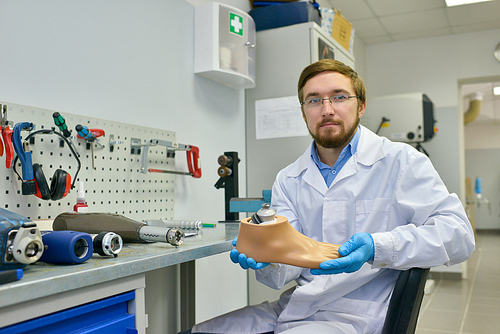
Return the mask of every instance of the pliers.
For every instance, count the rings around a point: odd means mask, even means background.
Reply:
[[[1,118],[0,122],[1,128],[0,127],[3,140],[3,146],[0,140],[0,156],[3,156],[4,148],[5,146],[6,158],[6,167],[7,169],[11,168],[14,156],[14,152],[12,143],[11,138],[13,130],[9,128],[9,125],[7,117],[7,105],[0,106],[3,107],[1,111]]]

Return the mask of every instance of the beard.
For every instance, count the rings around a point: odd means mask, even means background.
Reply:
[[[345,128],[345,124],[342,120],[334,121],[340,125],[340,133],[335,134],[333,129],[323,129],[321,134],[320,132],[322,124],[323,125],[330,122],[334,122],[333,118],[329,117],[324,119],[320,123],[316,125],[314,134],[307,126],[309,132],[314,140],[315,140],[316,144],[324,148],[339,148],[347,145],[352,138],[358,126],[360,119],[357,115],[355,122],[351,128],[347,129]]]

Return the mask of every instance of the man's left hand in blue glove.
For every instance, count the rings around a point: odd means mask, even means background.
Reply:
[[[270,263],[266,263],[256,262],[253,258],[249,258],[244,254],[240,254],[237,249],[233,249],[230,253],[230,258],[234,264],[240,264],[241,268],[246,270],[250,268],[254,270],[258,270],[266,267],[270,265]],[[235,238],[232,242],[232,246],[236,247],[237,242],[237,238]]]
[[[374,244],[372,236],[367,233],[357,233],[352,236],[350,240],[340,246],[338,253],[343,257],[325,261],[320,264],[320,269],[313,269],[309,272],[314,275],[321,275],[345,273],[351,273],[360,269],[365,262],[373,260],[374,256]]]

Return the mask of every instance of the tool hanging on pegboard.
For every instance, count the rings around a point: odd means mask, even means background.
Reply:
[[[12,141],[14,149],[16,153],[16,157],[14,161],[14,171],[22,182],[22,195],[34,195],[36,192],[36,186],[34,178],[32,160],[32,154],[29,148],[29,142],[22,142],[21,130],[27,130],[31,131],[33,128],[33,124],[29,122],[21,122],[15,124],[12,136]],[[21,163],[22,172],[22,176],[18,173],[15,166],[17,161],[18,158]]]
[[[9,128],[9,122],[7,118],[7,105],[1,105],[0,103],[0,108],[2,115],[0,123],[1,125],[0,132],[1,130],[1,136],[3,140],[3,146],[0,139],[0,156],[3,156],[4,151],[6,154],[6,167],[7,169],[11,168],[14,156],[14,152],[12,143],[11,138],[13,130]]]
[[[71,135],[71,130],[68,129],[66,122],[63,116],[58,112],[54,112],[52,116],[53,116],[54,122],[57,127],[58,125],[58,127],[62,133],[63,133],[64,137],[69,138]]]
[[[34,195],[39,198],[45,200],[59,200],[65,197],[73,188],[81,168],[81,164],[78,153],[74,149],[67,138],[53,128],[51,129],[43,129],[32,132],[22,141],[20,130],[33,130],[33,124],[28,122],[21,122],[14,125],[13,141],[15,150],[17,155],[14,161],[14,171],[22,181],[22,195]],[[40,134],[53,134],[58,136],[66,143],[77,163],[77,170],[72,180],[71,175],[67,172],[59,168],[55,171],[51,179],[50,186],[45,177],[41,164],[37,163],[32,164],[32,153],[29,149],[31,141],[34,145],[34,137]],[[16,169],[16,165],[18,158],[21,162],[22,170],[22,178]]]
[[[18,175],[23,182],[21,167],[32,170],[35,163],[42,166],[49,187],[44,189],[51,190],[51,179],[56,169],[62,169],[71,174],[71,181],[85,181],[86,198],[91,211],[119,213],[140,221],[144,217],[173,219],[175,200],[175,175],[149,172],[145,174],[140,173],[142,148],[131,151],[132,143],[149,143],[150,137],[175,142],[175,132],[157,128],[152,128],[110,120],[17,104],[0,100],[2,118],[0,126],[3,130],[1,142],[4,154],[0,158],[0,167],[3,167],[9,141],[4,140],[4,136],[12,129],[16,123],[27,121],[28,126],[34,123],[34,129],[19,129],[19,142],[20,156],[32,159],[30,163],[21,164],[19,158],[15,164],[13,158],[10,169],[0,168],[0,199],[1,207],[23,215],[30,219],[53,219],[62,212],[72,211],[75,204],[72,193],[76,193],[76,189],[62,199],[54,202],[49,190],[50,200],[42,200],[35,196],[26,196],[21,193],[22,184],[18,180]],[[159,146],[148,151],[149,169],[175,169],[175,157],[165,157],[165,148]],[[91,164],[91,145],[84,139],[77,138],[76,124],[86,125],[91,133],[96,129],[104,130],[106,135],[93,134],[100,143],[93,142],[95,169]],[[50,132],[50,128],[67,139],[69,143],[53,134],[38,134],[26,141],[28,135],[41,129]],[[81,169],[76,176],[76,156],[81,160]],[[32,181],[33,190],[36,194],[35,175],[31,175],[28,181]],[[14,143],[13,132],[8,138]],[[17,157],[12,145],[12,157]],[[67,148],[72,146],[76,155]],[[66,182],[57,183],[67,186]],[[103,150],[99,144],[106,146]],[[6,125],[7,116],[9,129]],[[14,171],[16,167],[19,175]]]
[[[67,139],[69,143],[73,148],[76,152],[76,147],[73,141],[74,137],[73,135],[72,137],[72,132],[68,127],[65,118],[58,112],[54,112],[52,115],[55,124],[59,129],[63,136]],[[65,141],[61,138],[60,145],[62,148],[63,146]]]
[[[156,139],[151,139],[147,144],[134,144],[135,149],[142,149],[142,165],[140,171],[142,173],[165,173],[183,175],[190,175],[196,178],[200,178],[202,173],[201,170],[201,163],[199,155],[199,148],[191,145],[186,145],[168,141]],[[187,155],[188,172],[170,170],[147,168],[149,148],[157,145],[167,147],[167,157],[171,158],[175,156],[175,151],[186,151]]]
[[[78,124],[75,128],[78,134],[77,137],[86,140],[87,148],[88,150],[90,147],[92,158],[92,169],[95,169],[95,167],[94,144],[98,145],[100,148],[104,148],[104,145],[100,144],[98,137],[104,136],[106,132],[102,129],[89,129],[88,127]]]

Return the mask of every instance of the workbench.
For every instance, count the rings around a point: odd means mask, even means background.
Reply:
[[[32,264],[24,269],[24,275],[21,280],[0,286],[0,334],[4,327],[83,305],[131,291],[135,291],[135,298],[128,302],[128,313],[135,314],[135,327],[138,333],[145,333],[148,326],[145,303],[146,274],[157,269],[180,265],[180,327],[185,328],[194,324],[194,260],[221,253],[231,251],[231,241],[238,235],[239,223],[217,223],[217,227],[206,227],[201,229],[199,235],[187,237],[179,248],[166,243],[126,243],[117,258],[95,255],[85,263],[73,265],[56,265],[41,263]],[[160,287],[167,282],[154,282]]]

